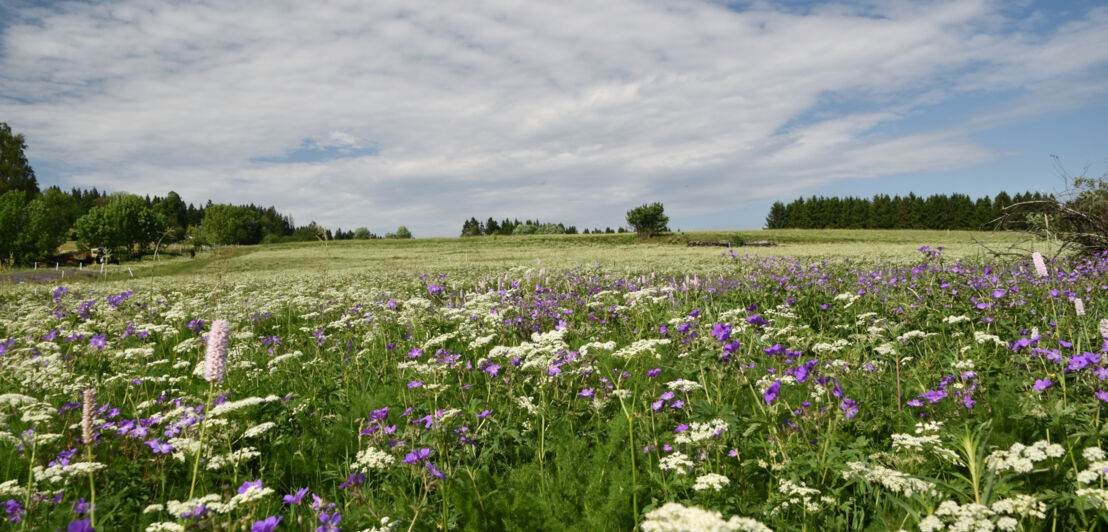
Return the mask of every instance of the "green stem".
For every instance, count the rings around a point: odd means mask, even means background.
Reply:
[[[21,521],[20,530],[24,530],[27,522],[29,518],[31,493],[34,480],[33,472],[33,468],[37,447],[37,438],[33,432],[31,435],[32,440],[31,445],[32,446],[28,472],[28,480],[24,503],[24,514]]]
[[[631,472],[632,476],[632,494],[633,510],[636,521],[636,525],[635,529],[638,530],[638,521],[639,517],[637,499],[637,480],[635,456],[636,452],[633,429],[633,421],[631,413],[628,412],[626,405],[622,397],[619,396],[621,407],[628,421],[628,432],[630,443]]]
[[[192,500],[198,473],[199,463],[202,453],[206,430],[206,421],[210,414],[210,410],[204,413],[204,417],[201,421],[201,434],[193,469],[188,500]],[[214,382],[210,382],[208,396],[205,405],[211,404],[214,391]]]
[[[88,474],[90,485],[90,526],[95,530],[96,522],[95,514],[96,504],[95,487],[91,465],[92,461],[92,451],[91,446],[92,442],[85,442],[86,450],[87,462],[89,462],[90,466]]]

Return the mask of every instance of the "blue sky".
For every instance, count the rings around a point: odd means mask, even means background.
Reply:
[[[0,0],[0,119],[25,136],[40,184],[90,187],[158,196],[175,189],[186,201],[271,204],[303,223],[387,232],[403,223],[418,236],[454,236],[469,216],[551,220],[584,227],[619,226],[628,208],[661,200],[674,227],[685,230],[758,228],[771,203],[803,196],[964,193],[975,196],[1062,188],[1052,154],[1073,174],[1108,172],[1108,7],[1101,2],[1006,2],[979,0],[911,2],[747,2],[632,0],[542,2],[472,1],[460,4],[413,0],[403,2],[181,1],[43,2]]]

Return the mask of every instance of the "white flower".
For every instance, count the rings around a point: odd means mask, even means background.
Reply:
[[[263,422],[247,429],[242,436],[244,438],[252,438],[260,435],[277,426],[275,422]]]
[[[929,515],[919,522],[919,530],[922,532],[932,532],[940,530],[944,527],[942,521],[933,515]]]
[[[225,402],[214,407],[210,412],[211,417],[216,417],[241,408],[278,400],[280,398],[275,395],[270,395],[264,398],[252,397],[245,398],[241,400]]]
[[[230,465],[236,465],[261,455],[254,447],[246,447],[245,448],[232,451],[228,453],[210,457],[206,467],[209,470],[216,471]]]
[[[663,457],[659,461],[659,467],[664,471],[674,471],[678,474],[684,475],[694,464],[682,452],[673,452],[673,453]]]
[[[895,493],[910,496],[920,493],[933,495],[937,493],[935,485],[927,481],[912,477],[904,473],[878,465],[872,465],[862,462],[847,462],[848,470],[842,473],[844,480],[859,478],[871,484],[876,483]]]
[[[639,526],[645,532],[689,532],[693,531],[716,532],[774,532],[770,528],[753,519],[736,516],[732,516],[729,520],[723,521],[721,512],[713,512],[694,507],[686,507],[680,504],[670,502],[646,514],[646,519]]]
[[[185,532],[186,529],[181,525],[174,522],[156,522],[147,526],[144,532]]]
[[[1003,531],[1011,531],[1015,530],[1019,523],[1019,521],[1013,518],[1009,517],[1002,517],[996,521],[996,527]]]
[[[389,466],[395,463],[395,457],[374,447],[370,447],[358,452],[356,459],[353,465],[356,470],[367,473],[375,469],[385,469]]]
[[[675,443],[693,443],[717,437],[728,430],[729,426],[726,421],[717,418],[706,423],[694,422],[690,424],[690,429],[678,434],[675,439]]]
[[[631,359],[647,353],[652,354],[657,354],[656,349],[658,345],[669,345],[670,339],[642,339],[634,341],[631,345],[618,350],[612,354],[613,357],[627,359]]]
[[[1046,515],[1046,504],[1037,500],[1035,496],[1023,494],[1017,494],[1009,498],[1003,499],[995,502],[991,505],[991,509],[999,513],[1014,515],[1021,518],[1032,517],[1041,519],[1045,519]]]
[[[731,483],[730,482],[729,478],[725,476],[713,473],[709,473],[698,477],[697,476],[693,489],[700,491],[711,489],[719,491],[725,486]]]
[[[1009,450],[999,450],[992,453],[985,460],[986,465],[991,470],[998,473],[1013,471],[1019,473],[1026,473],[1032,471],[1035,463],[1043,461],[1049,458],[1058,458],[1064,454],[1064,449],[1061,445],[1050,443],[1041,439],[1030,446],[1026,446],[1018,442],[1013,444]]]

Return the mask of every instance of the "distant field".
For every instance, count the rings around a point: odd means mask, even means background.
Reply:
[[[779,244],[773,247],[734,247],[730,250],[739,255],[846,258],[863,262],[902,262],[920,257],[919,246],[944,247],[944,256],[951,259],[983,259],[987,254],[985,246],[1000,249],[1027,238],[1020,233],[910,230],[787,230],[693,232],[670,234],[643,243],[632,234],[574,235],[533,235],[529,236],[314,242],[229,247],[199,253],[195,258],[162,255],[157,262],[150,255],[139,261],[107,266],[107,279],[128,279],[132,276],[151,277],[190,275],[229,275],[245,273],[320,274],[328,272],[463,271],[471,272],[496,271],[513,266],[533,266],[563,269],[587,264],[639,271],[669,271],[712,268],[721,264],[725,247],[690,247],[683,244],[689,240],[772,241]],[[1039,248],[1045,252],[1048,246],[1040,244]]]

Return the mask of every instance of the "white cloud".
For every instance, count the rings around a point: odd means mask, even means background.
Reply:
[[[405,223],[418,234],[454,234],[468,216],[533,217],[591,226],[615,225],[627,207],[662,199],[675,219],[794,195],[838,180],[964,168],[995,157],[969,134],[1059,108],[1047,95],[1067,85],[1073,106],[1104,96],[1106,83],[1098,68],[1108,62],[1107,9],[1096,9],[1047,32],[1033,33],[990,1],[819,5],[802,14],[779,11],[763,3],[735,12],[713,3],[616,0],[605,2],[402,2],[192,2],[123,0],[109,4],[70,3],[19,12],[20,20],[0,33],[0,116],[28,138],[30,159],[59,167],[64,185],[96,185],[155,195],[174,188],[189,201],[274,203],[299,221],[386,231]],[[940,128],[894,134],[882,133],[881,126],[904,123],[933,105],[981,91],[1020,94]],[[297,162],[288,157],[306,144],[329,156]]]

